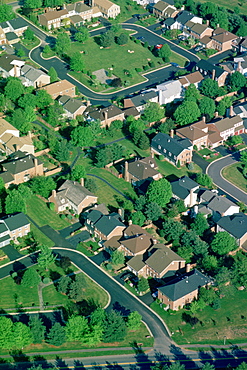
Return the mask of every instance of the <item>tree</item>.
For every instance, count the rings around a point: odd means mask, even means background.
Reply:
[[[160,206],[156,203],[154,202],[150,202],[152,203],[147,203],[144,208],[144,213],[147,219],[148,220],[152,221],[156,221],[160,218],[162,214],[162,210]]]
[[[145,279],[142,275],[139,279],[137,286],[139,292],[146,292],[149,288],[148,280],[146,279]]]
[[[86,189],[87,189],[94,194],[95,193],[97,192],[98,188],[96,183],[94,179],[88,178],[86,178],[85,181],[85,185]]]
[[[25,287],[29,287],[30,288],[34,287],[38,285],[40,281],[40,277],[36,270],[37,269],[29,268],[27,270],[26,269],[22,278],[21,284]]]
[[[71,134],[72,144],[76,146],[82,147],[87,146],[91,146],[93,142],[93,136],[89,126],[86,127],[78,126],[73,129]]]
[[[120,265],[124,264],[125,261],[125,257],[123,252],[118,250],[119,249],[117,249],[113,251],[111,255],[111,263],[114,265]]]
[[[134,207],[136,211],[141,211],[143,210],[146,203],[146,199],[144,195],[140,195],[135,201],[134,203]]]
[[[68,276],[62,276],[59,280],[57,286],[58,293],[59,292],[64,294],[68,294],[69,288],[72,281],[70,277]]]
[[[146,194],[148,202],[153,202],[157,204],[161,207],[164,207],[170,200],[172,196],[172,191],[170,182],[164,178],[163,178],[156,181],[151,182],[147,190],[147,194]]]
[[[231,236],[228,232],[224,231],[225,232],[218,232],[214,237],[211,243],[211,248],[214,253],[221,256],[226,254],[233,250],[237,249],[237,244],[235,238]]]
[[[177,249],[177,253],[181,258],[185,259],[186,263],[190,263],[193,255],[193,250],[191,246],[187,247],[182,246]]]
[[[58,76],[56,71],[54,67],[51,67],[48,72],[48,74],[50,77],[50,82],[52,83],[58,81]]]
[[[240,161],[243,163],[241,164],[247,165],[247,150],[243,150],[242,152],[241,150],[240,157]]]
[[[189,248],[191,247],[195,256],[199,257],[203,256],[207,253],[208,249],[208,244],[200,239],[196,232],[194,231],[187,231],[189,232],[184,232],[180,239],[181,245],[182,247]]]
[[[56,39],[56,42],[55,49],[58,54],[61,55],[67,54],[68,52],[71,48],[71,42],[70,38],[68,34],[63,32],[64,33],[59,33]]]
[[[99,148],[96,153],[95,156],[96,163],[96,167],[103,167],[113,161],[113,154],[110,146],[104,146],[100,148]]]
[[[8,191],[7,196],[5,200],[5,210],[6,214],[12,214],[10,213],[21,212],[26,213],[26,205],[25,201],[20,195],[18,191],[19,190],[14,189],[10,191]]]
[[[68,319],[65,330],[66,330],[66,333],[67,341],[83,341],[83,337],[88,330],[89,330],[88,321],[85,316],[72,316],[72,317]]]
[[[212,273],[217,270],[218,266],[218,260],[215,256],[211,255],[205,255],[202,260],[201,263],[202,266],[205,271],[208,272]]]
[[[213,182],[210,176],[206,174],[201,173],[197,173],[199,174],[196,174],[196,182],[201,185],[204,186],[209,187],[207,188],[212,188]]]
[[[14,339],[13,338],[13,323],[11,319],[4,316],[0,316],[0,348],[10,349],[12,348]]]
[[[141,226],[143,226],[144,223],[146,219],[142,212],[140,211],[136,211],[138,212],[134,212],[131,216],[131,217],[133,224]]]
[[[36,95],[29,93],[27,93],[23,95],[18,99],[18,105],[25,110],[28,107],[30,107],[34,109],[36,106]]]
[[[0,8],[0,23],[8,21],[16,17],[13,11],[12,6],[4,3],[1,3]]]
[[[48,94],[46,90],[40,89],[42,90],[38,90],[36,95],[37,99],[36,100],[36,104],[38,108],[43,109],[52,103],[53,103],[53,100],[49,93]]]
[[[48,270],[49,266],[54,263],[56,258],[52,251],[48,246],[43,245],[41,246],[40,247],[40,252],[37,259],[38,266],[43,269]]]
[[[185,91],[185,100],[190,100],[191,102],[194,98],[195,103],[196,102],[200,99],[200,94],[198,90],[194,84],[190,84]]]
[[[72,281],[69,287],[69,297],[77,302],[82,300],[84,297],[84,291],[83,289],[85,285],[85,280],[82,274],[77,274],[74,281]]]
[[[87,28],[85,27],[80,27],[78,31],[75,35],[75,40],[81,43],[83,43],[89,39],[89,32]]]
[[[27,119],[37,117],[34,115],[33,117],[29,116],[30,111],[31,111],[33,115],[33,108],[29,107],[25,107],[26,110],[24,110],[20,108],[15,109],[12,113],[11,120],[11,124],[18,129],[19,129],[22,134],[27,134],[32,128],[30,121],[28,123]]]
[[[198,213],[195,218],[191,225],[191,229],[195,231],[196,231],[197,235],[202,236],[205,230],[207,230],[209,227],[207,220],[203,214],[199,213]]]
[[[55,158],[60,162],[64,162],[68,160],[70,156],[70,150],[71,146],[69,142],[65,139],[61,139],[60,141],[57,141],[57,145],[55,147],[53,151],[51,151]]]
[[[166,121],[161,123],[158,127],[158,131],[164,133],[169,134],[171,130],[175,128],[175,123],[171,118],[167,118]]]
[[[85,64],[81,53],[78,51],[74,53],[73,53],[71,57],[70,58],[70,69],[73,71],[79,72],[83,72],[85,68]]]
[[[25,55],[25,51],[21,46],[17,51],[17,53],[16,53],[19,58],[23,58]]]
[[[158,104],[160,103],[150,102],[145,106],[143,114],[144,119],[150,123],[152,122],[156,122],[163,118],[164,116],[164,109]]]
[[[52,177],[48,177],[42,176],[39,176],[32,178],[30,185],[31,189],[34,192],[32,193],[38,194],[45,198],[47,198],[49,197],[51,192],[56,189],[56,184]]]
[[[210,98],[216,98],[220,93],[219,87],[217,81],[213,80],[209,78],[203,80],[200,88],[200,92],[204,95]]]
[[[145,125],[142,119],[137,119],[139,120],[135,120],[131,121],[130,125],[129,125],[128,129],[130,133],[130,134],[134,135],[135,131],[143,131],[145,129]]]
[[[127,319],[127,326],[129,329],[130,330],[136,330],[140,327],[141,323],[142,317],[137,311],[134,311],[130,313]]]
[[[51,328],[47,336],[47,342],[55,346],[61,346],[66,340],[66,334],[65,327],[62,326],[59,322],[55,322],[53,326]]]
[[[21,82],[21,80],[15,77],[10,77],[7,79],[7,83],[4,88],[4,95],[5,95],[7,99],[9,99],[14,102],[16,102],[19,97],[24,93],[24,87]]]
[[[206,116],[207,120],[209,121],[213,118],[215,110],[216,110],[216,106],[214,100],[208,97],[203,97],[199,102],[199,107],[201,114]]]
[[[246,77],[238,71],[233,72],[235,73],[230,74],[229,79],[229,84],[231,88],[231,91],[237,91],[246,86]]]
[[[217,110],[219,114],[219,115],[224,116],[226,112],[226,109],[230,107],[232,103],[232,101],[230,97],[229,96],[225,96],[223,99],[222,98],[218,104],[217,109]]]
[[[24,38],[30,41],[33,41],[35,38],[34,32],[29,28],[31,27],[28,27],[24,32],[23,34]]]
[[[29,323],[28,323],[32,337],[32,343],[37,344],[41,344],[44,339],[46,328],[43,323],[42,319],[41,319],[37,316],[32,315],[31,317],[30,315]]]
[[[232,269],[232,275],[233,279],[237,284],[241,284],[242,285],[246,284],[247,276],[247,258],[244,252],[239,252],[235,255],[234,260],[235,260]]]
[[[169,218],[164,222],[162,224],[162,233],[167,241],[169,242],[177,240],[179,240],[180,237],[184,231],[184,229],[183,225],[179,222]]]
[[[108,32],[104,33],[100,36],[100,45],[105,48],[109,48],[114,42],[114,34],[110,29]]]
[[[144,132],[140,132],[140,134],[136,143],[136,144],[140,149],[145,150],[149,149],[150,147],[150,143],[149,139],[145,133]],[[133,140],[134,142],[134,139]]]
[[[216,294],[213,288],[212,287],[208,288],[201,287],[200,289],[199,287],[199,299],[204,301],[206,305],[210,305],[215,299]]]
[[[241,364],[236,367],[236,370],[247,370],[247,363],[246,362],[242,362]]]
[[[158,51],[158,57],[162,58],[164,62],[168,63],[170,62],[171,52],[170,46],[168,44],[164,44]]]
[[[174,117],[177,124],[181,126],[183,126],[192,123],[196,121],[200,115],[200,111],[197,104],[194,102],[185,100],[182,104],[178,106],[174,113]]]
[[[86,177],[86,171],[84,166],[82,165],[77,165],[73,167],[71,174],[71,178],[72,180],[80,182],[80,178],[81,179]]]
[[[17,349],[22,349],[26,346],[32,343],[32,337],[31,333],[30,328],[21,322],[15,322],[13,326],[13,333],[14,347],[19,348]]]
[[[71,267],[71,261],[69,257],[67,256],[62,256],[59,262],[59,265],[64,271],[68,270],[69,267]]]
[[[123,45],[127,44],[129,38],[127,34],[125,33],[121,33],[120,35],[116,37],[116,43],[119,45]]]
[[[106,313],[104,309],[100,307],[97,307],[92,313],[90,317],[90,324],[93,326],[98,324],[102,326],[103,327],[105,323],[106,317]]]
[[[112,310],[106,314],[105,325],[104,330],[103,341],[107,343],[111,342],[120,341],[124,339],[126,334],[126,325],[124,320],[122,316],[117,311],[113,310]]]
[[[42,0],[24,0],[23,7],[26,8],[34,9],[39,8],[42,6]]]

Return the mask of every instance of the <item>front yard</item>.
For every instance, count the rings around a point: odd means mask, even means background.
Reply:
[[[220,153],[214,150],[210,150],[209,148],[205,148],[198,151],[197,152],[201,157],[210,163],[217,159],[221,158],[223,156]]]
[[[240,163],[236,163],[234,164],[233,164],[224,168],[222,172],[223,177],[227,180],[235,185],[241,189],[245,192],[246,192],[247,188],[247,180],[243,175],[242,171],[243,169],[243,165]]]

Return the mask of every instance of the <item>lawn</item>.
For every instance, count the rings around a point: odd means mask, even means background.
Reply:
[[[243,176],[242,171],[243,167],[241,163],[236,163],[234,164],[233,164],[224,168],[222,172],[223,177],[227,180],[235,185],[241,189],[246,192],[247,190],[247,179]]]
[[[29,50],[33,49],[34,48],[38,45],[39,45],[40,41],[36,36],[34,36],[34,40],[32,41],[26,39],[22,39],[21,41],[21,45],[22,44]]]
[[[48,169],[49,170],[54,169],[56,166],[51,162],[51,158],[46,154],[42,155],[38,157],[40,161],[42,161],[44,165],[44,167]]]
[[[193,327],[188,323],[186,323],[186,315],[190,314],[190,312],[183,309],[178,311],[166,312],[155,302],[151,304],[151,308],[155,310],[164,320],[173,334],[171,338],[179,344],[191,344],[195,343],[206,344],[223,344],[224,335],[229,342],[225,344],[246,342],[247,330],[247,316],[245,315],[246,311],[247,297],[247,291],[241,291],[235,290],[233,294],[225,297],[220,300],[221,308],[216,310],[209,306],[195,314],[196,318],[200,321]]]
[[[158,166],[160,172],[165,176],[175,176],[179,178],[183,176],[188,176],[190,172],[197,172],[201,172],[201,171],[200,167],[195,164],[194,165],[194,169],[193,171],[189,171],[187,167],[185,166],[180,167],[182,168],[178,168],[165,160],[162,160],[162,161],[156,158],[156,162]]]
[[[103,308],[107,305],[108,301],[108,294],[97,284],[85,275],[84,276],[85,280],[85,284],[84,299],[87,301],[94,302],[98,307],[98,305],[102,307]],[[69,298],[67,296],[63,295],[57,291],[53,284],[48,286],[43,289],[43,295],[44,303],[47,305],[53,305],[55,304],[63,306],[67,304],[69,302]]]
[[[54,242],[50,239],[44,234],[32,223],[31,224],[31,232],[33,233],[35,240],[37,240],[40,244],[45,245],[49,247],[50,247],[54,246]]]
[[[67,220],[63,220],[53,211],[48,208],[47,204],[43,200],[36,196],[32,196],[27,202],[27,215],[33,220],[40,226],[48,225],[55,229],[55,230],[59,230],[64,228],[70,225],[70,224]]]

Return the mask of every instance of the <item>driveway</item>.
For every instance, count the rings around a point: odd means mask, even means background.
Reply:
[[[72,225],[61,230],[59,230],[59,234],[63,237],[66,238],[70,236],[72,232],[73,232],[81,228],[82,226],[83,225],[79,222],[77,222]]]
[[[16,261],[14,260],[18,259],[23,256],[23,255],[16,250],[13,246],[9,244],[10,245],[7,245],[1,248],[4,253],[9,257],[10,261]]]
[[[81,242],[85,242],[91,239],[91,236],[88,231],[85,230],[80,233],[68,239],[68,240],[72,245],[76,250],[77,244]]]
[[[230,152],[225,146],[221,145],[216,148],[214,149],[222,155],[222,156],[226,156],[230,154]]]

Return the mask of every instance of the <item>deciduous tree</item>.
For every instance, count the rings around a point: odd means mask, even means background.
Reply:
[[[129,329],[130,330],[136,330],[140,327],[141,323],[142,317],[137,311],[134,311],[130,313],[127,319],[127,326]]]
[[[54,263],[56,258],[52,251],[48,246],[44,245],[43,245],[41,246],[40,247],[40,252],[37,259],[38,266],[43,269],[48,270],[49,266]]]
[[[32,178],[30,185],[31,189],[34,192],[32,193],[38,194],[45,198],[48,198],[50,195],[52,191],[56,189],[56,184],[52,177],[48,177],[42,176],[39,176]]]
[[[37,269],[32,268],[28,268],[27,271],[26,269],[22,278],[21,284],[25,287],[29,287],[30,288],[34,287],[38,285],[40,281],[40,277],[36,270]]]
[[[85,127],[79,126],[77,127],[76,127],[72,130],[71,137],[73,145],[80,147],[89,146],[91,146],[93,142],[93,136],[89,126]]]
[[[147,198],[148,202],[153,202],[157,204],[161,207],[165,207],[165,206],[170,200],[172,196],[172,194],[171,185],[169,181],[164,178],[152,182],[151,183],[148,187],[147,192]]]
[[[178,125],[183,126],[194,122],[198,119],[200,115],[200,111],[196,102],[190,101],[185,100],[182,104],[178,106],[174,113],[174,118]]]
[[[221,256],[226,254],[233,250],[237,249],[237,244],[235,238],[231,236],[228,232],[224,231],[225,232],[219,232],[215,235],[211,244],[211,249],[212,249],[214,253]]]
[[[143,114],[144,119],[150,123],[152,122],[156,122],[163,118],[164,116],[164,110],[158,103],[152,102],[150,102],[145,106]]]
[[[202,236],[205,230],[207,230],[209,228],[209,224],[208,224],[207,220],[203,214],[199,213],[198,213],[195,218],[191,224],[191,229],[193,230],[198,234],[196,235]]]
[[[9,99],[14,102],[16,102],[19,97],[24,93],[24,87],[21,82],[21,80],[15,77],[9,77],[7,83],[4,88],[4,93],[7,99]]]

